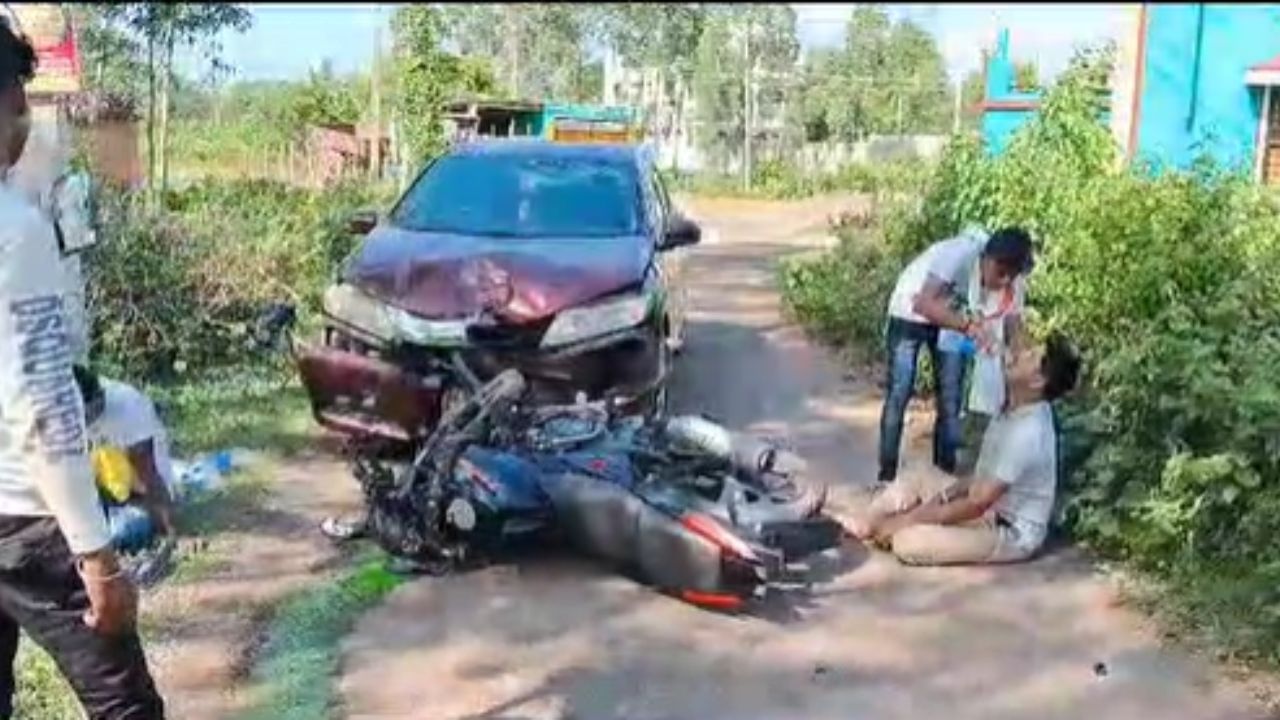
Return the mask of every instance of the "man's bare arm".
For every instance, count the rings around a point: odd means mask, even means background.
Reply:
[[[1001,482],[986,480],[975,480],[969,484],[967,493],[949,501],[927,503],[920,506],[908,514],[914,524],[937,524],[948,525],[961,523],[980,518],[1004,495],[1008,486]]]
[[[914,311],[936,325],[961,332],[967,332],[969,327],[969,319],[951,308],[950,299],[944,281],[934,275],[929,275],[920,293],[915,296],[913,303]]]
[[[146,506],[152,513],[163,531],[167,534],[174,534],[172,501],[168,489],[155,464],[153,441],[149,439],[128,448],[128,455],[141,483]]]

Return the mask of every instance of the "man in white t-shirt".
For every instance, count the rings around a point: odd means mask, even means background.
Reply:
[[[935,376],[936,410],[933,455],[934,466],[947,473],[954,473],[962,433],[961,416],[966,358],[958,342],[946,342],[969,336],[982,350],[989,350],[998,342],[992,318],[998,316],[1002,338],[1018,335],[1024,293],[1022,280],[1031,269],[1033,252],[1030,236],[1020,228],[1004,228],[990,235],[972,230],[936,243],[914,259],[900,275],[888,305],[887,344],[887,390],[880,422],[879,481],[886,484],[896,478],[905,414],[914,390],[920,348],[930,349]],[[991,295],[995,296],[995,314],[983,312]]]
[[[1051,403],[1074,388],[1080,371],[1080,357],[1067,339],[1056,335],[1045,345],[1010,353],[1006,378],[1007,407],[988,424],[974,476],[968,484],[941,472],[906,473],[872,500],[867,518],[850,529],[855,536],[889,547],[904,563],[924,565],[1013,562],[1030,558],[1044,542],[1053,507],[1058,467],[1057,440]]]
[[[47,651],[67,678],[89,718],[164,718],[164,705],[155,688],[136,628],[137,592],[114,552],[94,483],[87,448],[84,409],[73,379],[73,341],[67,307],[75,289],[69,286],[52,222],[20,191],[9,186],[9,174],[24,152],[30,117],[24,85],[34,76],[36,56],[32,45],[0,19],[0,717],[11,716],[16,683],[13,665],[21,630]]]
[[[131,385],[107,378],[101,378],[82,366],[75,366],[75,374],[84,402],[91,448],[112,447],[124,452],[129,459],[137,479],[133,492],[148,512],[156,529],[163,535],[173,536],[175,532],[172,497],[174,478],[167,433],[150,399]]]

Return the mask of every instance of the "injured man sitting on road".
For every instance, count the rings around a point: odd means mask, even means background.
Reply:
[[[851,534],[891,550],[903,563],[921,565],[1016,562],[1030,558],[1044,542],[1054,503],[1058,460],[1055,427],[1050,403],[1075,388],[1080,368],[1079,354],[1065,337],[1055,335],[1042,347],[1028,346],[1006,357],[1006,405],[986,429],[973,477],[966,482],[934,468],[903,473],[872,500],[865,519],[851,523]]]

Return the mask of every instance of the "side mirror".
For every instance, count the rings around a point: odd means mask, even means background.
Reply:
[[[349,217],[347,224],[347,229],[350,234],[362,236],[369,234],[376,226],[378,222],[378,216],[376,211],[370,210],[363,210],[355,213]]]
[[[659,249],[664,251],[686,246],[699,244],[701,237],[701,229],[699,225],[682,216],[674,216],[669,222],[662,242]]]

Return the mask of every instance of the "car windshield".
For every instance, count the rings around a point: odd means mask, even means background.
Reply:
[[[437,160],[406,194],[390,218],[395,226],[413,231],[527,238],[555,236],[598,237],[637,234],[639,221],[637,209],[639,194],[634,170],[629,165],[592,158],[551,158],[522,155],[475,155],[450,155]]]

